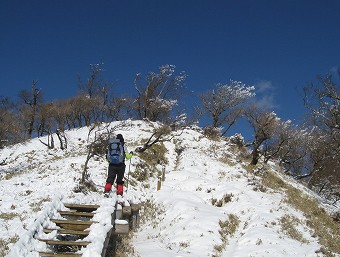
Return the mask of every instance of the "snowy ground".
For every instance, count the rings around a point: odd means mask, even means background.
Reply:
[[[316,239],[312,238],[306,226],[300,228],[303,235],[309,242],[304,244],[289,238],[280,232],[279,218],[286,214],[295,215],[300,219],[304,219],[302,215],[281,202],[282,196],[276,193],[265,193],[254,191],[249,182],[249,174],[238,164],[231,167],[203,153],[202,147],[208,149],[215,144],[205,139],[199,139],[200,135],[191,131],[182,136],[181,145],[184,149],[178,167],[174,170],[169,170],[161,191],[154,192],[152,196],[156,204],[164,205],[165,211],[159,218],[159,225],[154,229],[151,221],[149,226],[141,229],[136,235],[134,241],[135,246],[141,256],[211,256],[215,253],[214,246],[223,244],[219,232],[219,221],[228,221],[228,214],[234,214],[239,218],[240,223],[234,236],[228,240],[228,244],[220,255],[226,256],[316,256],[315,251],[320,248]],[[221,207],[212,206],[212,199],[222,199],[225,194],[232,194],[232,200]],[[218,155],[223,153],[217,152],[210,155]],[[214,143],[218,145],[221,150],[221,144]]]
[[[161,190],[157,191],[157,178],[151,179],[148,186],[142,185],[130,186],[126,197],[134,201],[151,202],[154,208],[154,217],[146,220],[134,235],[131,241],[138,256],[240,256],[324,256],[314,253],[322,247],[303,222],[304,215],[283,202],[283,195],[273,191],[254,191],[254,187],[251,183],[254,175],[248,173],[235,158],[228,164],[219,160],[227,153],[232,157],[232,153],[225,142],[216,142],[208,140],[195,130],[186,130],[172,142],[166,142],[168,163],[165,167],[166,179],[162,186]],[[0,200],[0,241],[3,246],[2,253],[7,253],[19,236],[26,233],[40,215],[61,197],[63,202],[96,204],[103,201],[102,193],[92,193],[85,194],[72,192],[81,176],[82,167],[85,161],[88,129],[84,128],[67,132],[68,144],[67,150],[48,149],[37,139],[5,149],[0,151],[0,162],[5,160],[6,165],[0,166],[1,179],[0,184],[1,193]],[[140,140],[148,138],[152,131],[152,126],[139,121],[135,121],[116,132],[123,134],[130,151],[140,145]],[[306,242],[299,241],[289,238],[281,229],[279,219],[288,214],[302,221],[298,228]],[[101,192],[105,182],[107,165],[104,158],[94,158],[89,165],[91,178]],[[235,232],[224,238],[219,234],[220,224],[227,224],[234,217],[238,222]],[[139,159],[136,155],[131,162],[131,175]],[[215,202],[223,199],[229,195],[229,199],[218,206]],[[178,149],[182,149],[179,156]]]

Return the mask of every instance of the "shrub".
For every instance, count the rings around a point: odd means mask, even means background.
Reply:
[[[203,134],[208,138],[212,140],[215,140],[216,141],[220,139],[220,133],[221,135],[220,129],[215,127],[208,126],[203,128]]]
[[[154,176],[154,172],[158,174],[158,170],[157,169],[152,167],[146,163],[144,162],[139,162],[141,163],[137,163],[134,172],[133,172],[130,173],[132,178],[133,178],[140,182],[147,181],[149,178]]]
[[[222,244],[214,246],[215,253],[214,257],[219,256],[225,248],[228,242],[228,238],[233,236],[235,233],[240,223],[239,217],[234,214],[228,214],[228,219],[225,221],[221,221],[220,219],[219,224],[220,228],[219,233],[221,236]]]
[[[155,144],[145,151],[141,153],[139,153],[139,157],[143,160],[149,165],[154,166],[158,164],[168,164],[168,161],[166,157],[165,156],[165,152],[166,154],[167,150],[163,143],[158,143],[160,144]]]
[[[218,200],[214,198],[212,198],[211,202],[213,203],[211,204],[217,207],[221,207],[228,203],[229,202],[231,202],[233,195],[232,193],[228,194],[229,193],[225,194],[222,198],[223,199]]]

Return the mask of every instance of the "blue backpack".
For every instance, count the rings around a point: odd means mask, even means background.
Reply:
[[[107,155],[107,160],[112,164],[120,164],[124,162],[124,149],[119,139],[111,139],[109,143]]]

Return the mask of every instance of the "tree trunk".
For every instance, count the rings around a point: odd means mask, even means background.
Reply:
[[[261,145],[261,144],[255,141],[253,144],[252,159],[251,163],[252,165],[256,165],[258,162],[260,155],[259,149]]]

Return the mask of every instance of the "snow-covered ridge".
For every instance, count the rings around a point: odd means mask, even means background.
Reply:
[[[203,136],[199,129],[188,129],[170,142],[165,142],[166,154],[169,163],[165,165],[166,177],[160,191],[157,191],[157,177],[129,187],[129,196],[139,202],[147,202],[151,204],[149,210],[155,219],[147,219],[133,236],[132,243],[136,255],[143,256],[301,256],[323,256],[323,253],[314,253],[322,247],[305,222],[304,214],[284,202],[285,194],[279,190],[255,191],[253,181],[258,181],[257,176],[247,171],[244,164],[231,149],[228,141],[213,141]],[[0,219],[0,239],[7,242],[8,246],[13,246],[8,240],[25,233],[34,221],[55,198],[57,194],[62,193],[67,201],[75,203],[100,203],[103,199],[100,193],[89,192],[85,194],[72,192],[81,174],[84,162],[89,129],[84,128],[66,132],[68,140],[68,149],[63,151],[58,149],[47,150],[45,146],[35,139],[23,144],[0,150],[0,161],[7,159],[7,165],[0,167],[0,172],[2,176],[8,171],[13,172],[17,167],[20,172],[1,180],[0,187],[3,193],[0,197],[1,211],[4,215]],[[139,121],[129,121],[126,126],[116,131],[123,134],[128,147],[132,150],[141,144],[141,139],[147,139],[158,124],[152,124]],[[104,158],[93,158],[89,164],[90,175],[100,191],[105,182],[107,165]],[[305,240],[302,242],[287,236],[282,228],[281,219],[291,217],[299,221],[295,227]],[[221,228],[233,219],[239,220],[235,232],[224,238],[220,234]],[[286,182],[302,190],[311,197],[315,197],[309,190],[305,190],[303,186],[275,171],[275,166],[268,167]],[[131,178],[140,159],[135,155],[131,163]],[[25,172],[19,167],[25,167],[30,160],[34,164]],[[11,214],[12,219],[7,219],[5,214]],[[228,156],[229,162],[220,161]],[[127,165],[126,176],[129,168]]]
[[[152,222],[137,234],[135,244],[137,249],[146,256],[149,248],[156,247],[153,251],[158,251],[159,256],[170,256],[176,252],[180,256],[251,256],[289,256],[312,256],[318,248],[316,240],[312,238],[306,227],[301,227],[301,231],[311,243],[301,246],[301,242],[296,242],[285,237],[283,233],[278,233],[280,229],[278,220],[283,216],[293,211],[290,207],[281,203],[284,196],[277,193],[271,194],[254,191],[249,183],[249,175],[239,163],[232,167],[217,160],[214,156],[219,155],[218,151],[224,151],[225,142],[212,142],[205,138],[200,138],[199,133],[186,131],[181,143],[184,148],[177,169],[168,173],[162,190],[154,194],[154,202],[163,206],[166,211],[161,215],[161,224],[152,230]],[[227,222],[229,215],[236,215],[241,222],[234,236],[228,240],[228,245],[220,253],[215,250],[223,243],[220,233],[220,221]],[[232,195],[232,200],[219,207],[212,205],[212,199],[222,200],[225,194]],[[219,145],[217,152],[209,151],[212,147]],[[295,215],[302,219],[302,214],[294,211]],[[294,246],[294,253],[287,251]],[[162,244],[158,245],[153,243],[156,240]]]

